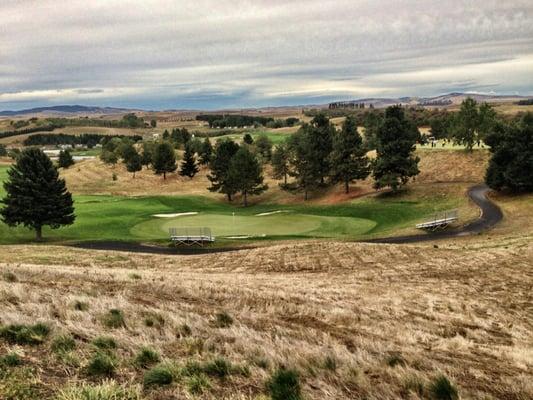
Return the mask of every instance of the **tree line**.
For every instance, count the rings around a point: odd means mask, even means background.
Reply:
[[[105,139],[106,141],[115,138],[123,139],[127,135],[107,135],[86,133],[79,135],[75,135],[60,133],[56,134],[38,134],[30,136],[23,141],[23,146],[65,145],[69,145],[73,146],[78,145],[82,145],[91,148],[99,144]],[[142,140],[142,136],[138,135],[128,136],[135,142]]]

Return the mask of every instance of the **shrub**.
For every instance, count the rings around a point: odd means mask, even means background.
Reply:
[[[458,399],[458,392],[456,387],[451,383],[447,377],[443,375],[439,375],[430,384],[428,389],[430,394],[433,399],[440,400],[454,400]]]
[[[50,328],[46,325],[39,323],[31,326],[23,325],[10,325],[0,328],[0,337],[12,344],[26,345],[37,345],[43,343],[50,332]]]
[[[89,362],[86,368],[87,374],[91,376],[105,376],[109,377],[115,374],[116,366],[117,363],[114,357],[102,352],[97,352]]]
[[[189,392],[194,395],[203,393],[203,392],[211,387],[209,380],[204,374],[196,374],[188,379],[186,384]]]
[[[22,364],[22,361],[17,353],[10,353],[0,357],[0,367],[4,366],[7,367],[13,367],[18,366]]]
[[[122,386],[111,380],[95,385],[84,384],[77,386],[72,386],[60,391],[57,395],[56,400],[142,400],[142,395],[140,389],[137,387],[133,387],[127,388]]]
[[[234,321],[232,317],[226,312],[223,312],[216,314],[214,324],[217,327],[222,328],[226,328],[232,325]]]
[[[77,300],[77,301],[74,302],[73,307],[75,310],[80,311],[86,311],[90,308],[89,307],[88,303]]]
[[[174,381],[174,376],[172,371],[170,367],[163,365],[159,365],[149,370],[144,374],[143,383],[145,387],[170,385]]]
[[[176,334],[177,338],[181,338],[190,336],[192,333],[192,331],[188,324],[181,324],[176,330]]]
[[[158,353],[154,350],[147,347],[143,347],[139,352],[135,358],[135,364],[141,368],[145,368],[156,363],[160,361],[160,357]]]
[[[10,271],[7,271],[2,274],[3,278],[6,282],[11,282],[9,283],[17,282],[18,279],[17,278],[15,274]]]
[[[100,337],[95,338],[92,342],[93,345],[99,349],[102,350],[108,351],[116,349],[118,347],[116,342],[113,338],[104,336],[100,336]]]
[[[118,309],[111,309],[108,313],[104,315],[102,321],[105,326],[112,329],[125,327],[125,323],[124,316],[122,311]]]
[[[276,370],[270,379],[267,383],[267,389],[273,400],[301,400],[302,398],[298,372],[291,369],[280,368]]]
[[[64,335],[58,336],[52,341],[51,350],[57,353],[62,352],[68,352],[74,350],[76,346],[76,343],[74,339],[71,335],[68,334]]]

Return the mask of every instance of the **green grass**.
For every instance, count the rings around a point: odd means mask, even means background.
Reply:
[[[229,138],[236,141],[241,141],[245,133],[249,133],[255,141],[259,136],[264,135],[268,137],[274,145],[280,144],[285,142],[291,135],[291,133],[284,132],[280,132],[275,130],[251,130],[253,131],[248,131],[237,134],[232,134],[223,136],[223,138]]]
[[[219,244],[223,245],[233,241],[223,236],[254,236],[253,240],[266,239],[325,238],[355,239],[391,233],[395,230],[411,226],[437,211],[457,207],[463,200],[460,195],[450,198],[435,196],[416,201],[407,201],[404,196],[385,196],[360,199],[336,205],[317,205],[301,204],[295,205],[259,204],[244,208],[237,203],[232,204],[199,196],[145,196],[141,197],[81,195],[75,197],[76,220],[73,225],[56,230],[45,227],[43,231],[44,237],[49,241],[111,240],[168,242],[168,227],[210,227]],[[0,222],[0,244],[28,242],[34,238],[33,232],[23,227],[11,228]],[[198,211],[197,215],[177,217],[173,219],[152,217],[154,214],[177,213]],[[0,167],[0,182],[7,178],[7,167]],[[256,214],[274,211],[284,211],[280,213],[262,216]],[[0,198],[6,194],[0,186]]]

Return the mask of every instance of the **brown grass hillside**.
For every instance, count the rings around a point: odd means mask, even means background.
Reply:
[[[114,338],[119,347],[112,351],[118,366],[111,378],[147,399],[265,399],[265,383],[280,364],[298,370],[306,399],[369,399],[428,398],[431,385],[439,375],[446,375],[464,399],[524,399],[533,397],[533,321],[531,314],[533,271],[531,241],[518,241],[511,244],[481,249],[305,242],[219,254],[196,256],[159,256],[79,250],[45,246],[0,246],[0,323],[4,325],[43,322],[53,329],[42,345],[13,345],[0,338],[0,356],[15,352],[21,357],[25,379],[17,381],[14,372],[0,383],[0,399],[15,384],[33,389],[39,399],[52,398],[58,390],[85,382],[95,386],[103,380],[89,376],[86,368],[96,351],[92,341],[102,335]],[[163,361],[180,373],[170,386],[142,389],[143,369],[134,366],[133,359],[143,345],[158,351]],[[191,378],[185,374],[185,365],[204,365],[221,356],[234,367],[226,379],[207,374],[210,387],[197,397],[190,395]],[[104,318],[111,308],[123,312],[125,325],[118,328],[105,327]],[[72,335],[76,347],[64,353],[51,349],[60,335]],[[219,313],[229,315],[234,322],[225,328],[216,320]]]

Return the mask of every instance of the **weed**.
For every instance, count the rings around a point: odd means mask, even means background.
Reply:
[[[58,400],[142,400],[142,395],[139,387],[129,387],[129,388],[121,386],[112,380],[107,380],[102,383],[97,385],[84,384],[77,386],[72,386],[60,391],[55,399]]]
[[[122,311],[118,309],[111,309],[108,313],[103,316],[102,321],[104,325],[108,328],[113,329],[125,327],[125,322],[124,315]]]
[[[46,325],[39,323],[31,326],[25,325],[10,325],[0,328],[0,337],[12,344],[27,345],[37,345],[43,343],[50,332],[50,328]]]
[[[438,400],[454,400],[458,399],[458,391],[456,387],[451,383],[447,377],[443,375],[438,375],[430,384],[428,388],[430,394],[433,399]]]
[[[116,359],[112,356],[108,354],[100,352],[97,352],[91,359],[86,367],[86,371],[88,375],[93,376],[110,376],[114,375],[116,369],[117,363]]]
[[[291,369],[280,368],[276,370],[267,383],[267,389],[271,396],[272,400],[301,400],[302,398],[298,372]]]
[[[8,353],[0,358],[0,367],[4,366],[7,367],[13,367],[18,366],[22,364],[22,360],[21,360],[19,355],[15,353]]]
[[[234,321],[232,317],[226,312],[222,312],[215,315],[214,325],[219,328],[226,328],[232,325]]]
[[[160,361],[160,356],[156,351],[152,349],[147,347],[143,347],[136,356],[134,362],[138,367],[142,368],[146,368]]]
[[[118,347],[116,342],[113,338],[104,336],[102,336],[95,338],[92,342],[92,344],[100,350],[109,351],[116,349]]]
[[[149,370],[144,374],[143,383],[145,387],[170,385],[174,381],[174,376],[173,372],[171,368],[165,365],[159,365]]]
[[[203,374],[197,374],[192,376],[188,379],[186,383],[189,393],[195,395],[200,394],[209,389],[210,389],[211,385],[209,379]]]

